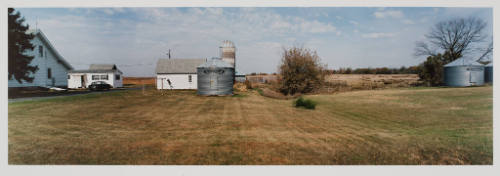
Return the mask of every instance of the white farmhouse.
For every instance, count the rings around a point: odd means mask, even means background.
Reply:
[[[91,83],[97,81],[103,81],[109,84],[114,88],[119,87],[123,87],[123,79],[122,77],[123,73],[113,64],[91,64],[88,70],[73,70],[68,72],[68,88],[88,88]]]
[[[157,63],[156,71],[157,75],[157,89],[197,89],[197,66],[198,66],[206,62],[206,59],[159,59]]]
[[[28,30],[27,32],[35,35],[31,42],[35,46],[34,50],[27,52],[28,55],[34,56],[33,60],[29,64],[33,66],[38,66],[38,70],[33,74],[29,75],[35,79],[31,83],[23,81],[20,83],[13,77],[9,78],[8,83],[8,88],[21,87],[65,87],[68,85],[67,78],[67,72],[73,68],[57,51],[47,38],[42,31],[38,29],[39,30]]]

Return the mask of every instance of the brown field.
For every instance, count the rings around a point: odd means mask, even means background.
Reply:
[[[153,77],[123,77],[123,84],[126,85],[143,85],[141,84],[150,85],[154,85],[155,83],[155,78]]]
[[[217,164],[423,164],[493,164],[492,86],[469,88],[409,88],[357,91],[328,95],[312,95],[304,96],[319,102],[315,110],[298,109],[292,106],[292,100],[280,100],[263,97],[253,90],[230,97],[197,97],[194,91],[169,91],[165,92],[132,90],[99,94],[90,94],[36,101],[8,103],[8,164]]]
[[[344,84],[353,89],[366,89],[385,88],[404,87],[408,87],[416,85],[419,83],[419,78],[417,74],[332,74],[327,76],[326,80],[333,83]]]

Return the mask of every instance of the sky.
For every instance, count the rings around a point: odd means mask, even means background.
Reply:
[[[281,59],[282,48],[296,46],[302,46],[316,51],[322,62],[331,69],[346,68],[385,67],[398,68],[402,66],[412,66],[420,63],[426,58],[414,56],[415,41],[425,41],[425,34],[438,22],[455,18],[474,16],[485,20],[488,24],[485,30],[485,35],[492,36],[492,8],[443,8],[421,7],[385,8],[373,7],[293,7],[239,8],[234,7],[214,8],[147,8],[17,8],[31,28],[41,29],[59,53],[76,69],[87,69],[90,64],[97,63],[115,64],[123,71],[125,76],[155,76],[156,61],[160,58],[168,58],[167,53],[171,48],[172,58],[208,58],[220,56],[219,47],[224,39],[233,41],[236,47],[236,70],[239,75],[257,72],[271,73],[276,72]]]

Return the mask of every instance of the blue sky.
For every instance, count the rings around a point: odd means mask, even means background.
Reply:
[[[488,25],[485,31],[486,35],[492,35],[492,8],[426,8],[420,7],[398,8],[340,7],[279,7],[275,8],[18,8],[32,29],[37,27],[43,31],[62,56],[77,69],[86,69],[91,63],[114,63],[128,76],[153,76],[157,59],[167,57],[166,52],[171,48],[173,58],[208,58],[219,55],[218,47],[223,40],[232,40],[237,48],[236,59],[238,72],[243,74],[254,72],[276,72],[280,59],[282,48],[292,46],[303,46],[316,50],[321,59],[329,68],[350,67],[354,68],[367,67],[396,67],[416,65],[425,59],[413,56],[416,41],[421,40],[434,24],[440,21],[458,17],[476,16],[486,21]]]

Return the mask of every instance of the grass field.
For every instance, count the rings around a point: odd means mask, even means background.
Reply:
[[[84,95],[36,101],[8,103],[8,164],[210,164],[373,164],[492,164],[493,157],[492,120],[492,87],[476,87],[472,88],[408,88],[349,92],[330,95],[310,95],[305,97],[319,102],[315,110],[297,109],[292,106],[292,100],[278,100],[260,96],[255,90],[230,97],[197,97],[194,91],[183,91],[169,92],[163,95],[155,90],[142,91],[136,90]]]

